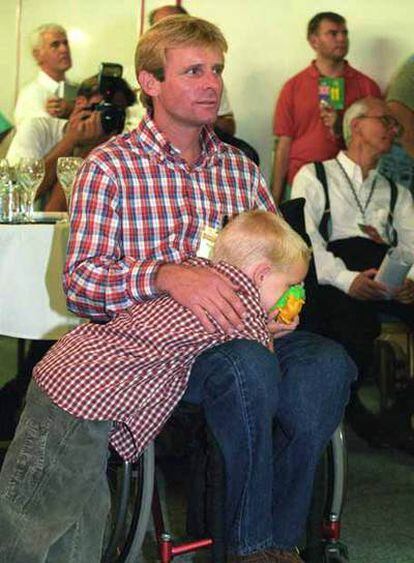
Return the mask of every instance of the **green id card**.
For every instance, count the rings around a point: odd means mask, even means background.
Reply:
[[[319,90],[318,88],[319,101],[323,103],[329,104],[329,106],[336,110],[340,110],[344,109],[345,99],[345,91],[344,78],[340,77],[341,78],[320,77],[319,80]]]

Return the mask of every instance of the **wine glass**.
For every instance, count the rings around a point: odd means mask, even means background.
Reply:
[[[6,184],[10,181],[11,177],[11,168],[9,163],[7,159],[5,158],[1,158],[0,161],[0,181],[2,184]]]
[[[13,217],[13,170],[10,166],[6,158],[2,158],[0,161],[0,221],[11,222]]]
[[[59,157],[57,161],[57,176],[60,183],[65,194],[68,208],[69,210],[70,199],[74,182],[75,177],[78,170],[83,161],[82,157]]]
[[[45,165],[43,159],[29,158],[24,157],[19,160],[16,170],[16,176],[19,186],[24,189],[25,199],[25,209],[24,214],[27,220],[33,219],[33,206],[36,193],[45,176]]]

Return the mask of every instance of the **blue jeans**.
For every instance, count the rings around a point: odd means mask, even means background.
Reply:
[[[309,508],[316,466],[323,450],[342,418],[349,395],[350,384],[356,378],[356,368],[341,346],[322,337],[304,332],[296,332],[275,341],[276,355],[254,341],[235,340],[203,353],[195,362],[184,400],[203,405],[207,422],[216,439],[224,457],[226,476],[226,505],[227,541],[229,551],[243,555],[273,547],[289,549],[297,544],[303,532]]]
[[[106,473],[109,434],[113,423],[105,421],[89,421],[73,417],[52,403],[33,381],[29,387],[26,404],[13,441],[8,450],[0,475],[0,563],[99,563],[107,515],[110,507],[110,496]]]

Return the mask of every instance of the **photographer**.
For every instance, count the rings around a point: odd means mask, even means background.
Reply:
[[[98,74],[82,82],[78,90],[75,107],[68,121],[49,117],[40,117],[27,120],[18,130],[7,155],[11,164],[16,164],[21,157],[45,159],[45,176],[36,194],[36,204],[38,209],[48,211],[63,211],[67,209],[65,196],[56,176],[57,158],[64,156],[85,156],[94,148],[122,130],[126,107],[135,103],[135,94],[122,78],[111,78],[111,91],[109,96],[105,95],[106,102],[102,104],[104,96],[100,91],[100,82]],[[22,369],[15,378],[10,381],[0,390],[0,439],[10,439],[13,435],[18,419],[18,414],[29,383],[33,367],[53,343],[50,339],[32,341]]]
[[[122,77],[110,77],[110,88],[103,92],[100,76],[96,75],[83,81],[79,87],[75,103],[75,107],[69,119],[65,120],[47,117],[39,117],[26,120],[19,128],[8,151],[7,157],[11,164],[16,164],[21,157],[45,159],[45,176],[36,193],[37,208],[46,211],[66,211],[66,200],[63,192],[57,180],[56,171],[57,158],[65,156],[79,156],[84,157],[96,146],[104,142],[114,134],[122,132],[126,108],[135,102],[135,94]]]

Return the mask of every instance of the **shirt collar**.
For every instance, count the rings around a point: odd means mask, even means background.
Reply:
[[[160,160],[169,160],[175,163],[186,162],[181,158],[179,149],[175,147],[164,135],[153,120],[149,112],[143,118],[135,131],[136,138],[136,142],[142,141],[146,147],[147,151],[152,153]],[[212,127],[204,126],[201,131],[200,137],[201,153],[199,158],[194,167],[210,165],[212,159],[220,158],[222,154],[227,151],[226,145],[217,137]]]
[[[356,181],[361,184],[365,181],[371,181],[372,177],[376,175],[376,169],[370,170],[367,178],[363,181],[362,171],[361,167],[347,156],[344,151],[340,151],[336,158],[340,163],[348,176],[352,181]]]
[[[355,71],[349,64],[345,59],[344,64],[344,69],[342,74],[341,77],[348,78],[355,76]],[[315,78],[318,78],[322,76],[318,69],[316,65],[316,60],[313,60],[308,68],[309,70],[310,75]]]
[[[40,70],[38,75],[38,79],[39,83],[43,86],[49,91],[54,93],[57,94],[59,88],[59,84],[65,81],[56,81],[52,78],[46,73],[44,71]]]

